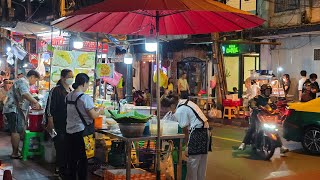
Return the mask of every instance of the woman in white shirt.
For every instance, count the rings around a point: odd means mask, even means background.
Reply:
[[[94,134],[94,127],[93,120],[100,116],[100,111],[95,109],[93,99],[87,95],[83,93],[87,91],[89,84],[89,78],[87,74],[81,73],[76,76],[75,82],[72,86],[75,90],[70,93],[66,96],[67,112],[67,121],[66,130],[67,134],[68,154],[68,161],[69,175],[68,180],[87,180],[87,159],[85,145],[83,137],[90,134]]]
[[[161,105],[174,113],[175,118],[177,119],[181,128],[185,128],[186,132],[190,131],[190,137],[188,132],[186,135],[186,143],[187,141],[186,156],[188,157],[187,164],[187,179],[192,180],[205,180],[207,161],[207,156],[208,152],[211,147],[211,137],[209,129],[209,125],[207,121],[208,120],[199,107],[194,103],[190,101],[186,100],[179,100],[178,96],[173,95],[169,94],[168,96],[163,96],[161,100]]]

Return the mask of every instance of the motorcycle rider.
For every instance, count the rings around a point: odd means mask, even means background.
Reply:
[[[257,115],[258,115],[260,106],[264,107],[268,106],[272,108],[272,109],[276,109],[276,106],[269,99],[272,92],[272,88],[271,86],[267,84],[263,84],[260,89],[261,94],[255,97],[249,101],[249,107],[253,110],[250,119],[250,126],[246,134],[242,143],[239,147],[238,149],[240,150],[244,150],[247,144],[250,144],[252,136],[256,129],[256,127],[260,125],[259,122]],[[289,151],[282,143],[280,137],[278,137],[278,142],[281,148],[280,149],[280,153],[283,154]]]

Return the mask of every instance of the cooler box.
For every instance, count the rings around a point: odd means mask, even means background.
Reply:
[[[42,132],[43,130],[42,123],[44,112],[44,110],[30,110],[29,114],[29,118],[28,129],[30,132]]]

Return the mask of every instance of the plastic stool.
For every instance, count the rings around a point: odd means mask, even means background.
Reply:
[[[29,156],[33,156],[36,155],[43,157],[44,157],[44,148],[42,144],[43,141],[44,143],[44,133],[40,132],[31,132],[28,130],[26,130],[24,139],[22,152],[23,160],[26,161]],[[31,138],[35,138],[35,137],[39,138],[40,142],[39,141],[39,146],[36,150],[30,151],[30,142]]]
[[[223,117],[226,117],[230,120],[233,116],[235,119],[236,115],[237,109],[236,107],[231,107],[228,106],[224,107],[224,113]],[[228,114],[227,112],[228,110]]]

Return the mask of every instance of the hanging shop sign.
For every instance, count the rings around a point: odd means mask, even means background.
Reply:
[[[144,62],[155,62],[155,55],[153,54],[143,54],[141,60]]]
[[[124,54],[120,54],[122,55],[116,55],[115,58],[111,58],[111,62],[114,63],[124,62]]]
[[[90,82],[93,82],[94,78],[95,60],[95,53],[93,52],[70,51],[55,50],[53,54],[52,67],[50,79],[51,79],[51,84],[49,84],[53,86],[59,81],[60,77],[61,70],[65,69],[69,69],[73,71],[75,76],[80,73],[84,73],[88,75],[90,78]]]
[[[103,64],[104,63],[99,63],[96,68],[97,78],[101,78],[108,77],[113,78],[114,70],[114,65],[113,63],[109,63]]]
[[[90,41],[84,41],[83,44],[83,48],[79,50],[91,52],[95,52],[96,50],[96,42]],[[98,43],[98,52],[104,53],[108,53],[108,44],[106,44]]]
[[[69,38],[62,36],[58,36],[51,39],[51,37],[44,36],[46,37],[37,38],[37,46],[38,52],[42,52],[51,51],[54,49],[52,47],[56,48],[58,47],[60,48],[68,46],[69,42]],[[52,40],[52,46],[50,46],[51,42]]]
[[[224,54],[234,54],[235,55],[240,53],[239,46],[236,44],[231,44],[224,46]]]

